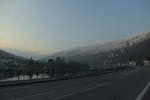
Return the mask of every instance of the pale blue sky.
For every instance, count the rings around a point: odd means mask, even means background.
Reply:
[[[69,48],[82,46],[96,44],[100,44],[114,40],[118,40],[126,38],[130,35],[145,31],[150,30],[150,0],[0,0],[0,48],[10,48],[31,51],[38,53],[51,53],[65,49]]]

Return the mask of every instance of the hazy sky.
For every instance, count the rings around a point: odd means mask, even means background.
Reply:
[[[10,48],[22,50],[32,51],[38,53],[51,53],[65,49],[73,47],[83,46],[84,45],[101,44],[105,42],[126,38],[130,35],[132,35],[136,33],[145,31],[150,29],[150,0],[0,0],[0,48]]]

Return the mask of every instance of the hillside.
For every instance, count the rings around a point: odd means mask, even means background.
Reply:
[[[108,64],[115,64],[121,62],[133,61],[137,61],[143,59],[148,55],[150,54],[150,32],[144,32],[139,34],[128,38],[129,39],[123,40],[119,40],[107,43],[101,45],[97,45],[82,47],[74,48],[67,50],[56,53],[42,59],[42,60],[46,61],[50,58],[58,57],[62,57],[68,60],[74,60],[79,62],[91,64],[89,65],[94,66],[101,66],[107,63]]]
[[[37,60],[45,56],[47,54],[39,54],[32,51],[21,50],[17,49],[8,48],[4,48],[3,50],[12,54],[23,57],[29,59],[32,57],[33,59]]]
[[[10,53],[6,52],[2,50],[0,50],[0,61],[1,59],[10,60],[26,60],[22,57],[20,57]]]

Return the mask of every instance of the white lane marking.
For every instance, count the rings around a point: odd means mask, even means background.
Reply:
[[[38,85],[34,84],[29,84],[31,85],[26,85],[17,87],[7,88],[5,90],[5,88],[1,90],[0,91],[1,92],[5,92],[15,90],[20,89],[24,89],[34,87],[32,86],[38,87]]]
[[[97,88],[99,88],[105,86],[101,84],[99,85],[98,85],[94,87],[90,88],[77,92],[75,92],[68,94],[58,97],[53,98],[52,100],[56,100],[63,99],[63,98],[75,95],[82,93],[87,92],[91,90],[93,90]]]
[[[27,85],[19,86],[18,88],[18,86],[7,88],[3,88],[5,89],[0,90],[0,92],[4,92],[12,90],[22,89],[29,88],[33,86],[36,86],[36,84],[29,84],[31,85]]]
[[[11,100],[20,100],[29,98],[39,96],[43,95],[50,94],[54,93],[54,91],[49,91],[45,92],[39,93],[33,95],[21,97],[15,98]]]
[[[17,87],[4,89],[0,90],[0,92],[3,92],[13,90],[21,89],[30,88],[32,86],[29,86],[25,87]]]
[[[135,70],[131,70],[127,72],[123,73],[122,74],[118,76],[118,78],[122,78],[130,75],[131,74],[139,72],[139,69],[133,69]]]
[[[144,89],[142,91],[136,98],[136,100],[142,100],[143,97],[145,93],[146,93],[150,86],[150,80],[146,85]]]

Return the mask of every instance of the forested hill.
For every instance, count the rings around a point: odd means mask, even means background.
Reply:
[[[6,52],[2,50],[0,50],[0,60],[4,59],[7,60],[25,60],[25,58],[17,56],[13,54]]]
[[[136,61],[143,60],[146,56],[150,54],[150,31],[148,32],[144,32],[134,36],[130,37],[127,39],[123,40],[119,40],[103,44],[104,45],[98,45],[83,47],[75,48],[59,52],[51,55],[42,59],[44,61],[45,61],[50,58],[58,57],[62,57],[66,59],[73,60],[84,63],[87,63],[93,66],[100,66],[106,64],[115,64],[121,62],[126,63],[124,62],[132,61]]]

